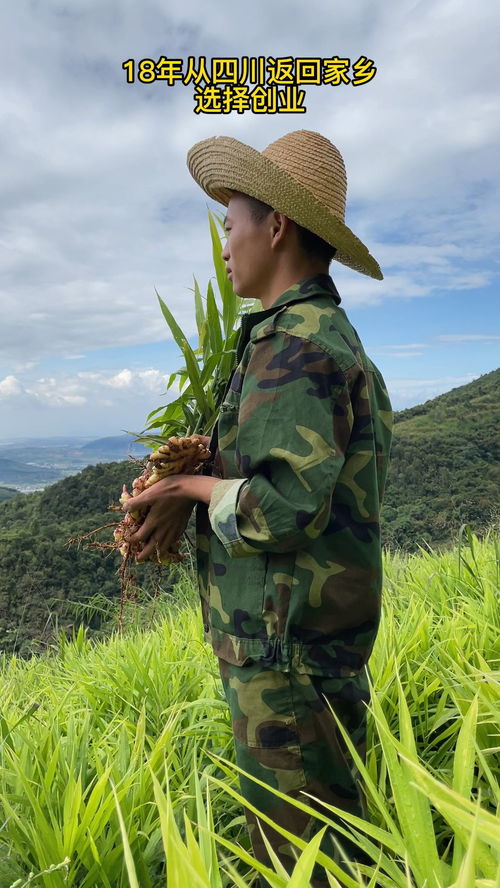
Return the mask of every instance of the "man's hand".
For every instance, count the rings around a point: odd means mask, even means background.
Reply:
[[[197,500],[209,503],[212,488],[220,479],[205,476],[173,475],[158,481],[139,495],[129,499],[122,507],[124,511],[136,511],[139,506],[141,511],[147,510],[146,516],[140,528],[129,538],[133,542],[144,542],[143,551],[136,556],[138,563],[149,559],[156,561],[164,557],[172,546],[179,541],[187,526]]]
[[[140,542],[144,544],[142,551],[136,555],[136,562],[142,562],[150,559],[156,561],[166,556],[167,552],[179,541],[187,526],[195,504],[193,500],[180,496],[173,476],[158,481],[139,495],[131,498],[122,507],[124,511],[147,511],[146,516],[141,526],[130,538],[130,542]]]

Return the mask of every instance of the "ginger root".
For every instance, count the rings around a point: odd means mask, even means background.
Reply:
[[[212,455],[198,434],[186,437],[171,437],[153,453],[149,454],[144,471],[132,482],[132,493],[128,492],[125,483],[119,501],[121,505],[133,497],[138,495],[161,479],[174,474],[195,474]],[[125,559],[139,554],[143,547],[143,543],[130,541],[130,536],[138,530],[144,520],[147,509],[141,508],[128,511],[113,533],[116,546]],[[158,563],[167,564],[184,560],[184,555],[179,552],[180,540],[161,558],[158,557]]]

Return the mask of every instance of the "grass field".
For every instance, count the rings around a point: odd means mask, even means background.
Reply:
[[[0,888],[29,886],[103,888],[185,888],[257,885],[257,866],[251,856],[241,808],[228,713],[212,652],[203,642],[192,577],[186,573],[173,600],[128,605],[125,634],[90,644],[83,631],[45,656],[28,661],[4,658],[0,663]],[[500,600],[500,549],[493,531],[481,542],[467,528],[454,549],[442,554],[421,550],[419,555],[386,557],[383,618],[370,665],[373,682],[367,762],[362,772],[370,810],[370,823],[347,818],[339,828],[352,832],[374,862],[342,877],[333,858],[317,857],[331,873],[331,886],[380,886],[384,888],[500,888]],[[266,874],[271,886],[307,887],[319,844],[296,839],[298,861],[293,875],[279,868]]]

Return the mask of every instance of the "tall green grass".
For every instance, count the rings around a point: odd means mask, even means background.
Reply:
[[[155,605],[154,627],[147,629],[148,607],[126,613],[129,633],[91,644],[83,631],[46,656],[28,661],[3,658],[0,667],[0,888],[32,886],[184,888],[256,885],[261,865],[254,861],[244,826],[227,709],[213,655],[203,642],[191,577],[186,578],[174,603]],[[277,860],[266,876],[272,886],[307,886],[315,859],[329,870],[332,885],[431,888],[500,888],[500,682],[499,546],[492,532],[481,542],[466,528],[454,550],[438,555],[424,548],[415,556],[387,556],[383,616],[370,666],[373,685],[366,768],[359,761],[370,811],[369,823],[345,814],[342,829],[354,836],[373,862],[343,874],[333,859],[319,852],[320,833],[309,845],[294,837],[298,861],[293,874],[285,873]],[[323,824],[337,812],[324,808]]]

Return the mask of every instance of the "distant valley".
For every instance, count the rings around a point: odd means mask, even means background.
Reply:
[[[87,466],[105,462],[123,461],[130,455],[140,459],[146,454],[146,448],[135,442],[132,436],[120,435],[100,438],[84,438],[78,437],[56,438],[6,439],[0,440],[0,500],[9,498],[17,491],[25,493],[43,489],[50,484],[79,472]]]

